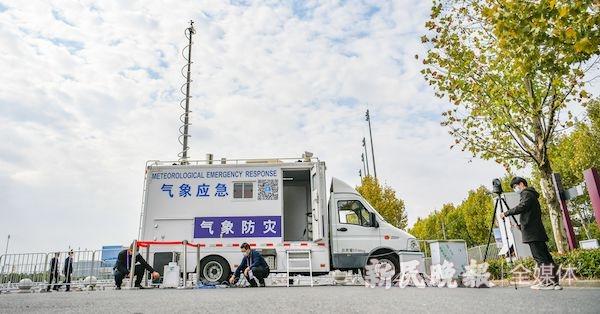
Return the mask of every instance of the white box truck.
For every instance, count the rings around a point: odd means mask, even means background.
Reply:
[[[338,179],[332,177],[328,203],[324,161],[304,156],[298,159],[222,160],[217,164],[210,160],[181,163],[154,161],[147,162],[143,204],[140,220],[140,240],[162,242],[186,240],[200,245],[200,275],[204,280],[219,283],[225,280],[241,261],[240,245],[245,242],[263,253],[273,273],[286,272],[288,267],[287,253],[310,251],[311,271],[316,274],[336,270],[363,269],[370,257],[377,256],[380,262],[391,264],[397,274],[400,269],[400,262],[422,256],[416,239],[406,232],[389,224],[355,189]],[[153,244],[149,263],[159,270],[171,261],[173,248],[167,245]],[[195,272],[197,259],[192,250],[184,263],[187,272]]]

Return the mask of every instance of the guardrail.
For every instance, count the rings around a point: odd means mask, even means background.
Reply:
[[[106,250],[66,251],[60,252],[8,254],[0,255],[0,291],[17,290],[21,279],[30,279],[33,290],[46,290],[70,287],[103,286],[114,287],[114,277],[113,268],[115,263],[114,258],[122,248],[115,248],[113,254],[108,254],[114,259],[107,261],[102,255]],[[189,287],[187,267],[187,257],[191,250],[195,249],[197,266],[199,265],[200,255],[200,248],[205,245],[191,242],[185,241],[134,241],[130,278],[134,271],[136,255],[140,252],[148,261],[152,247],[173,245],[179,247],[171,252],[182,255],[181,263],[183,276],[181,287]],[[196,274],[192,281],[197,281],[200,276],[200,268],[196,266]],[[145,285],[148,286],[148,274],[144,272]],[[132,287],[135,281],[130,279],[126,286]]]
[[[45,253],[32,253],[10,254],[0,255],[0,290],[11,290],[17,288],[19,281],[26,278],[32,280],[33,288],[40,289],[57,289],[63,286],[76,287],[95,285],[110,285],[114,284],[114,277],[112,269],[115,263],[108,262],[102,258],[102,250],[86,250],[82,251],[69,251]],[[69,253],[71,253],[70,260],[68,263]]]

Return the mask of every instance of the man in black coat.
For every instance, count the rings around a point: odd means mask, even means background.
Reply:
[[[520,193],[520,203],[515,207],[501,214],[503,218],[518,214],[521,226],[522,238],[523,243],[527,243],[529,245],[532,255],[540,270],[540,275],[544,275],[541,270],[551,268],[551,276],[547,276],[553,279],[533,285],[531,289],[548,290],[562,290],[557,273],[557,268],[550,253],[546,242],[548,238],[542,222],[541,208],[538,200],[539,194],[534,188],[528,186],[527,181],[520,177],[514,177],[511,182],[511,186],[515,192]]]
[[[119,253],[117,259],[114,269],[115,282],[117,291],[121,289],[122,282],[124,278],[129,276],[130,269],[131,265],[132,257],[133,244],[128,248],[130,249],[123,250]],[[153,269],[142,257],[139,253],[136,256],[136,263],[135,267],[134,276],[136,277],[135,282],[135,287],[142,289],[141,282],[143,277],[144,269],[148,270],[152,274],[152,278],[156,279],[160,277],[160,274]],[[130,280],[134,280],[131,277]]]
[[[50,263],[49,280],[48,285],[46,291],[50,292],[51,287],[53,291],[58,291],[59,287],[58,285],[59,275],[59,257],[60,253],[56,252],[54,257],[52,257]]]
[[[67,257],[64,262],[63,271],[64,276],[65,274],[65,278],[63,282],[65,285],[67,293],[70,290],[71,276],[73,272],[73,250],[70,250]]]

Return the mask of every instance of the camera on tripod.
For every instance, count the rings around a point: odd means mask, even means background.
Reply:
[[[509,210],[509,207],[506,201],[502,186],[501,180],[497,178],[492,180],[492,193],[496,195],[494,198],[495,199],[494,210],[491,221],[485,253],[484,258],[484,262],[487,258],[488,250],[493,233],[494,222],[496,221],[497,213],[503,213]],[[508,234],[508,228],[511,228],[504,222],[503,218],[502,221],[498,221],[498,226],[503,229],[504,233],[503,234],[505,238],[505,243],[510,245]],[[515,250],[509,246],[507,249],[507,255],[511,264],[512,264],[512,252]],[[521,228],[520,227],[513,215],[512,219],[515,223],[517,227]]]
[[[500,179],[496,178],[492,180],[492,192],[495,194],[499,195],[503,193],[502,185]]]

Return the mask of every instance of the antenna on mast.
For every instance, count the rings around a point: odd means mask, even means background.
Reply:
[[[180,116],[180,120],[183,124],[179,129],[180,134],[178,138],[179,143],[182,145],[182,151],[178,154],[179,160],[181,164],[187,164],[189,158],[187,153],[189,149],[188,142],[188,138],[190,137],[188,128],[190,124],[189,121],[189,115],[191,111],[189,109],[190,92],[191,74],[191,68],[192,60],[191,62],[192,42],[192,35],[195,34],[194,23],[191,19],[190,26],[184,31],[185,35],[188,40],[188,45],[182,49],[182,57],[188,62],[182,67],[181,72],[182,76],[187,80],[181,87],[180,90],[186,97],[180,101],[180,107],[185,110]],[[187,66],[187,73],[182,72]],[[187,56],[186,58],[185,51],[187,47]],[[185,93],[183,90],[184,86],[186,88]]]

